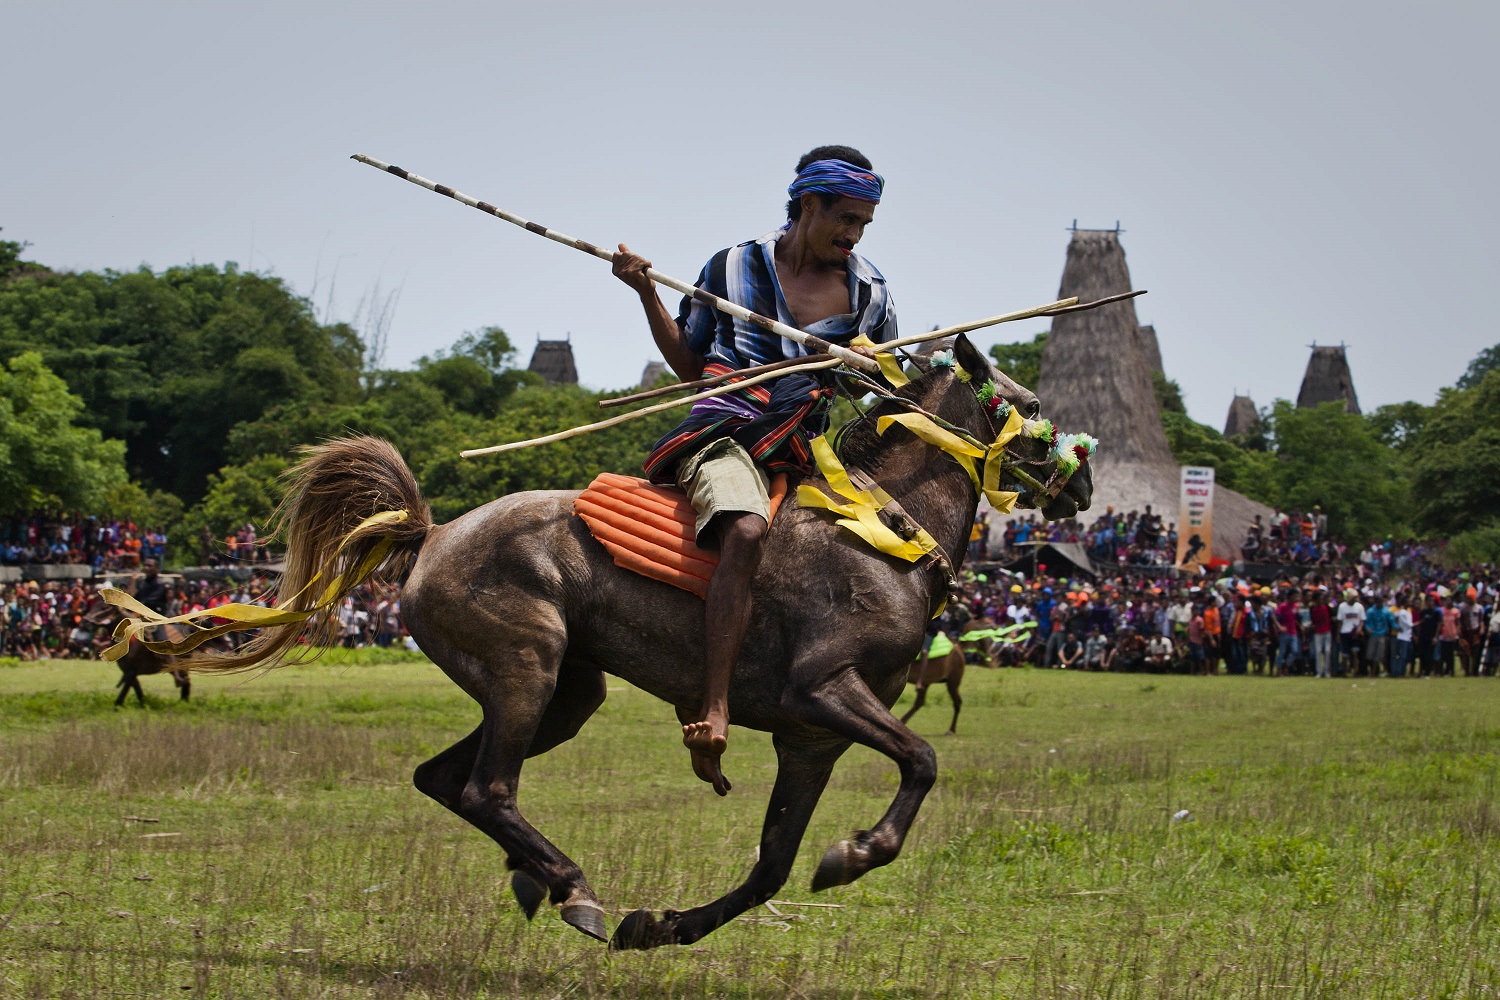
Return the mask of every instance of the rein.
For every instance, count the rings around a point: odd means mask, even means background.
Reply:
[[[1015,407],[999,397],[989,379],[976,393],[992,440],[987,444],[972,433],[945,420],[914,401],[890,391],[865,376],[850,371],[847,377],[909,412],[875,417],[875,433],[882,436],[892,425],[900,425],[922,441],[939,449],[967,472],[977,496],[985,497],[1001,513],[1010,513],[1021,494],[999,488],[1006,471],[1033,491],[1039,506],[1043,497],[1055,498],[1098,443],[1089,435],[1063,435],[1047,420],[1026,420]],[[829,511],[839,516],[837,523],[883,554],[942,571],[945,596],[932,616],[940,615],[949,600],[958,600],[960,588],[954,563],[935,538],[866,472],[845,468],[835,447],[822,435],[811,443],[819,472],[843,502],[829,498],[820,488],[805,484],[798,486],[799,506]],[[1021,435],[1049,442],[1048,460],[1055,463],[1056,471],[1045,485],[1019,468],[1019,461],[1008,455],[1007,446]],[[897,387],[910,382],[893,354],[882,352],[876,355],[884,376]],[[972,378],[947,351],[934,356],[933,367],[951,367],[959,381],[970,384]],[[856,412],[862,422],[870,418],[856,406]]]

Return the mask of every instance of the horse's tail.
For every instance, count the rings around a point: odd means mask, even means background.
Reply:
[[[285,568],[275,591],[278,612],[292,612],[296,621],[262,626],[259,634],[231,653],[187,658],[181,666],[214,672],[313,660],[336,641],[339,628],[338,611],[343,598],[371,577],[398,581],[410,567],[433,523],[415,478],[397,450],[385,440],[370,436],[354,436],[304,448],[299,462],[284,475],[289,487],[273,518],[276,532],[284,534],[286,545]]]

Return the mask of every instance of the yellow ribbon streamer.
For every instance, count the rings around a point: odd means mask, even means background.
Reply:
[[[951,457],[968,473],[977,493],[984,495],[999,513],[1011,513],[1019,496],[1018,492],[999,490],[999,484],[1005,446],[1021,432],[1025,422],[1015,407],[993,443],[985,447],[975,438],[939,426],[923,413],[908,413],[883,416],[877,419],[877,432],[882,434],[893,424],[899,424],[922,440],[938,448]]]
[[[345,590],[357,585],[374,572],[387,558],[394,543],[388,538],[379,541],[353,571],[334,577],[308,611],[290,611],[250,604],[232,603],[170,617],[164,616],[148,608],[119,588],[108,588],[100,592],[107,602],[140,617],[122,619],[114,631],[115,644],[103,651],[101,658],[108,661],[117,660],[127,652],[131,641],[136,640],[155,652],[176,655],[188,652],[217,636],[241,629],[300,623],[334,605]],[[410,516],[406,510],[381,512],[367,518],[345,535],[330,562],[335,561],[353,536],[367,527],[404,522]],[[182,623],[198,630],[183,640],[153,641],[137,639],[148,628]],[[291,604],[313,587],[324,574],[321,569],[304,587],[283,603]],[[198,622],[212,618],[227,619],[225,623],[207,627]]]
[[[898,388],[908,383],[909,379],[902,368],[900,361],[892,353],[876,353],[876,360],[880,367],[883,375],[893,386]]]
[[[879,552],[910,562],[916,562],[938,547],[936,541],[918,525],[914,525],[916,534],[910,539],[904,538],[880,520],[879,514],[892,499],[883,490],[867,491],[855,487],[827,440],[821,436],[812,442],[813,453],[820,471],[834,491],[850,502],[842,505],[815,487],[805,484],[798,487],[798,501],[800,506],[830,511],[842,518],[835,523],[850,531]]]

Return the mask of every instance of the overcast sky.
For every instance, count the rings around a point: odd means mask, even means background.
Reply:
[[[31,241],[30,258],[67,270],[230,262],[283,277],[327,319],[360,319],[360,306],[397,293],[386,363],[400,366],[486,324],[506,328],[526,359],[536,338],[572,337],[582,380],[595,388],[632,385],[654,350],[634,297],[598,262],[347,159],[366,152],[596,244],[628,243],[666,272],[691,281],[712,252],[777,227],[795,159],[818,143],[860,147],[887,178],[885,198],[860,250],[886,274],[906,333],[1034,305],[1055,297],[1071,222],[1090,229],[1121,225],[1142,321],[1156,325],[1168,374],[1180,381],[1193,417],[1220,427],[1235,388],[1262,403],[1296,394],[1311,343],[1346,343],[1362,406],[1431,398],[1499,335],[1493,318],[1500,225],[1494,61],[1500,4],[1403,5],[1075,3],[662,4],[658,3],[7,4],[0,41],[9,92],[0,112],[0,221],[5,238]],[[1035,322],[981,333],[980,345],[1026,337],[1046,327]]]

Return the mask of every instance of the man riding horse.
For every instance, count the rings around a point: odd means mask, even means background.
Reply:
[[[684,421],[655,445],[644,466],[653,481],[680,485],[695,509],[698,545],[719,550],[719,561],[706,595],[707,647],[704,702],[695,718],[679,713],[695,773],[723,796],[731,787],[719,764],[727,743],[729,681],[751,617],[751,588],[768,528],[770,472],[814,470],[809,441],[827,428],[830,391],[808,373],[785,376],[751,390],[699,401]],[[847,146],[821,146],[802,156],[788,194],[786,225],[766,235],[716,253],[703,268],[698,286],[749,309],[843,346],[861,335],[876,344],[897,338],[895,313],[882,276],[868,261],[853,252],[880,201],[883,181],[863,154]],[[656,345],[679,378],[686,381],[806,355],[810,350],[685,295],[674,321],[646,273],[651,263],[620,245],[613,272],[639,294]]]

